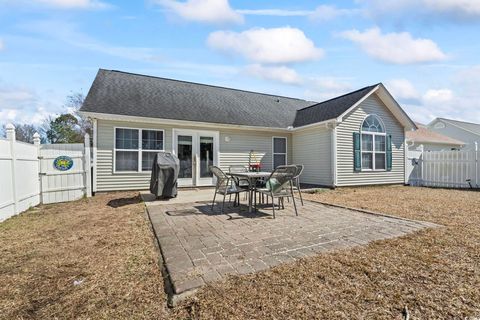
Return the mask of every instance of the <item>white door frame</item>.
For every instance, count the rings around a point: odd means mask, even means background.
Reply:
[[[200,140],[200,136],[204,136],[213,137],[214,141],[214,155],[213,164],[218,167],[220,162],[219,159],[220,154],[219,149],[219,142],[220,136],[218,131],[197,130],[189,129],[181,129],[174,128],[172,131],[172,153],[176,155],[178,154],[178,144],[177,146],[178,138],[177,140],[178,135],[183,135],[192,136],[192,141],[193,145],[192,148],[193,157],[192,159],[195,164],[193,170],[192,179],[178,179],[179,186],[210,186],[215,184],[213,178],[200,178],[200,161],[199,156],[200,152],[199,147]]]

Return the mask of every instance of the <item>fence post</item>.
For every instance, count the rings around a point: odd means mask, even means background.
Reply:
[[[85,178],[86,196],[91,198],[92,194],[91,173],[91,168],[90,147],[90,138],[88,133],[86,133],[84,139],[84,146],[85,150],[84,155]]]
[[[10,144],[11,161],[12,179],[11,183],[12,189],[14,210],[14,214],[18,214],[18,201],[16,185],[16,164],[15,143],[16,141],[15,128],[13,124],[10,123],[6,125],[6,137]]]
[[[41,203],[43,203],[42,183],[41,168],[40,150],[40,146],[41,142],[40,136],[38,132],[35,132],[33,136],[33,143],[36,147],[37,145],[37,153],[38,165],[37,169],[38,173],[39,193],[40,204]]]
[[[478,144],[479,143],[475,142],[475,185],[477,189],[478,187],[479,182],[478,179]]]
[[[423,166],[424,159],[423,161],[424,155],[424,145],[422,144],[421,143],[420,148],[421,153],[419,157],[420,169],[420,178],[418,178],[418,169],[417,172],[417,182],[419,186],[423,186],[424,184],[424,164]]]

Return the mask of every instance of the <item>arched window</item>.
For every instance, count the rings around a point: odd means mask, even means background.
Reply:
[[[361,166],[362,170],[386,170],[386,132],[382,121],[377,115],[369,115],[364,120],[361,127]]]

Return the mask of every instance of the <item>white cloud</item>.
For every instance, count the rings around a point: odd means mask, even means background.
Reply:
[[[235,11],[240,14],[249,15],[272,16],[288,17],[295,16],[307,16],[311,15],[314,11],[310,10],[296,10],[276,9],[239,9]]]
[[[351,16],[362,12],[362,10],[356,9],[341,9],[331,5],[321,5],[313,10],[299,10],[277,9],[240,9],[236,10],[239,14],[250,15],[272,16],[289,17],[293,16],[308,17],[312,19],[312,20],[324,22],[343,16]]]
[[[294,69],[289,68],[285,66],[273,66],[275,67],[267,66],[263,66],[259,64],[254,64],[246,67],[245,69],[246,73],[255,77],[267,80],[271,80],[287,84],[302,84],[302,79]]]
[[[448,89],[430,89],[422,96],[422,100],[423,100],[425,104],[444,104],[448,103],[452,101],[454,97],[452,90]]]
[[[0,83],[0,125],[10,122],[21,123],[29,123],[38,125],[42,123],[46,117],[56,114],[47,110],[58,109],[60,108],[60,103],[55,107],[49,99],[43,99],[38,96],[36,92],[27,87],[8,85]]]
[[[39,6],[60,9],[102,9],[106,8],[111,7],[111,5],[101,1],[97,0],[29,0],[31,1],[23,0],[4,0],[3,3],[11,5],[34,6]]]
[[[409,81],[405,79],[392,79],[386,82],[386,87],[394,97],[398,100],[402,100],[404,99],[408,100],[419,99],[420,95],[414,85]]]
[[[314,10],[310,16],[311,20],[321,21],[323,22],[335,19],[344,16],[350,16],[355,15],[361,12],[361,10],[353,9],[341,9],[334,7],[336,6],[328,5],[320,5]]]
[[[429,62],[445,60],[447,56],[432,40],[419,38],[415,39],[407,32],[382,34],[380,28],[374,28],[361,32],[357,30],[342,31],[341,36],[352,41],[357,44],[370,56],[379,60],[391,63],[400,64],[408,64]]]
[[[407,111],[413,118],[426,124],[436,117],[443,117],[473,122],[480,123],[480,110],[478,102],[480,99],[480,92],[477,85],[480,81],[480,66],[472,66],[467,68],[460,70],[447,79],[442,79],[448,81],[440,87],[427,89],[421,95],[420,99],[415,103],[404,105]]]
[[[330,77],[324,77],[310,76],[306,78],[306,89],[304,93],[306,99],[309,100],[320,102],[342,95],[351,91],[353,86],[344,78]]]
[[[289,27],[267,29],[263,28],[256,28],[247,30],[242,32],[224,31],[217,31],[210,34],[207,41],[208,45],[212,48],[226,53],[237,54],[241,55],[249,60],[260,63],[275,63],[277,64],[299,62],[320,59],[324,53],[322,49],[316,47],[312,40],[308,38],[300,29]]]
[[[170,10],[178,16],[185,20],[208,23],[243,23],[243,16],[232,9],[227,0],[190,0],[183,2],[172,0],[157,0],[154,2]]]
[[[24,30],[42,35],[49,38],[60,41],[69,45],[91,51],[125,59],[137,61],[141,61],[154,62],[159,60],[159,54],[156,49],[144,47],[131,47],[117,46],[107,43],[99,41],[82,32],[78,31],[75,24],[59,21],[50,20],[46,21],[38,21],[29,23],[21,26]]]
[[[387,1],[383,0],[360,0],[359,2],[364,3],[371,16],[377,17],[383,17],[388,14],[389,18],[400,15],[406,19],[411,18],[415,18],[419,16],[442,17],[461,19],[469,19],[477,17],[480,17],[480,1],[476,0],[391,0]]]

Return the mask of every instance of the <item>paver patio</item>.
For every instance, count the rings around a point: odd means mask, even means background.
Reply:
[[[217,205],[212,212],[210,205],[206,202],[199,201],[194,203],[147,205],[151,221],[161,250],[168,275],[175,295],[201,286],[208,282],[217,280],[229,274],[242,274],[260,271],[286,262],[332,250],[367,244],[372,241],[396,237],[427,227],[436,226],[431,223],[407,220],[329,206],[305,200],[305,206],[299,206],[299,217],[295,216],[292,204],[286,203],[285,209],[277,211],[277,218],[273,220],[271,208],[264,206],[256,213],[248,214],[246,206],[233,208],[227,207],[223,215]]]

